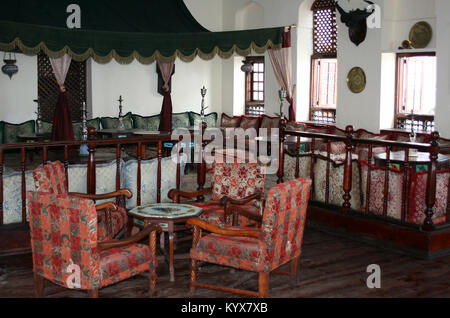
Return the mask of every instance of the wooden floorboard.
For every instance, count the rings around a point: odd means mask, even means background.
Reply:
[[[358,242],[327,233],[308,227],[305,232],[300,268],[300,284],[294,287],[288,276],[272,274],[270,278],[270,291],[269,296],[277,298],[320,297],[328,298],[393,297],[450,297],[450,257],[433,260],[422,260],[380,249]],[[32,297],[33,291],[31,254],[16,255],[0,257],[0,297]],[[207,289],[197,289],[194,294],[189,293],[189,260],[177,260],[175,266],[176,282],[170,283],[167,265],[164,261],[158,266],[157,297],[172,298],[219,298],[236,297],[235,295]],[[257,274],[209,264],[200,264],[199,281],[236,288],[244,288],[257,291]],[[148,280],[146,275],[140,275],[100,290],[100,297],[137,298],[148,297]],[[45,297],[52,298],[88,297],[85,292],[69,290],[46,282]],[[369,264],[378,264],[381,268],[381,289],[369,289],[366,285],[366,280],[370,273],[365,272]],[[181,253],[189,249],[188,243],[179,247]],[[289,263],[282,269],[289,270]]]

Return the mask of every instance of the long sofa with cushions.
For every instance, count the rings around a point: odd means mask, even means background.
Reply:
[[[0,144],[14,144],[19,143],[18,136],[22,134],[32,134],[36,132],[36,124],[35,120],[30,120],[25,122],[16,124],[0,121]],[[129,112],[123,116],[123,123],[126,129],[140,129],[156,131],[159,129],[160,115],[143,116]],[[176,113],[172,114],[172,129],[183,128],[193,126],[201,119],[201,115],[195,112],[188,112]],[[96,117],[87,121],[87,126],[97,130],[104,129],[113,129],[119,127],[119,119],[116,117]],[[204,119],[208,127],[216,127],[218,114],[214,112],[205,115]],[[73,127],[75,140],[82,140],[82,122],[73,122]],[[43,121],[40,133],[51,133],[52,129],[52,123]]]

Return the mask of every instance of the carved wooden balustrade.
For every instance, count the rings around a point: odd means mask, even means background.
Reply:
[[[116,173],[116,190],[120,189],[121,179],[121,174],[120,169],[122,148],[126,146],[135,146],[137,163],[137,192],[132,194],[136,197],[137,205],[141,205],[141,166],[142,162],[145,158],[143,154],[146,144],[157,144],[157,174],[156,178],[157,182],[156,193],[157,202],[161,202],[161,177],[162,175],[161,166],[163,155],[163,146],[164,142],[174,141],[169,133],[165,133],[127,138],[109,139],[95,139],[95,129],[89,128],[89,139],[86,141],[75,141],[53,142],[31,143],[0,145],[0,231],[4,223],[3,214],[3,203],[4,199],[3,194],[3,182],[5,158],[5,152],[20,151],[21,190],[22,206],[22,224],[26,224],[26,182],[25,173],[27,170],[27,153],[38,151],[41,155],[43,164],[47,163],[49,158],[49,152],[55,153],[56,152],[60,155],[58,159],[62,161],[64,165],[67,183],[69,180],[69,162],[74,152],[78,152],[80,145],[87,144],[89,153],[87,159],[84,160],[87,166],[87,194],[95,194],[96,188],[96,150],[100,147],[115,147]],[[181,136],[177,142],[177,168],[176,183],[178,188],[180,186],[181,170],[180,158],[182,151],[180,144]],[[204,187],[205,180],[203,176],[199,176],[197,179],[200,188]]]
[[[309,220],[331,227],[369,237],[384,240],[415,250],[415,254],[421,257],[432,257],[448,252],[450,245],[450,189],[443,189],[447,192],[446,213],[438,224],[434,224],[434,219],[437,185],[438,155],[441,156],[438,142],[440,134],[433,132],[430,136],[430,143],[415,143],[373,139],[358,139],[352,126],[346,126],[345,135],[334,135],[322,133],[288,130],[283,127],[281,131],[281,143],[289,136],[293,136],[297,139],[296,149],[292,151],[281,145],[279,155],[281,159],[278,174],[278,182],[284,181],[285,169],[285,156],[288,155],[295,158],[295,177],[304,176],[299,174],[299,165],[301,158],[310,160],[309,175],[313,182],[312,191],[318,190],[314,185],[317,174],[314,166],[320,158],[326,162],[325,195],[320,202],[315,201],[313,192],[308,216]],[[429,153],[429,161],[426,165],[426,186],[424,198],[425,202],[424,220],[421,224],[411,222],[408,216],[412,198],[410,192],[412,181],[410,154],[415,151]],[[330,172],[335,163],[331,160],[332,144],[340,143],[345,146],[345,155],[342,159],[343,171],[343,177],[341,187],[343,191],[341,206],[333,205],[330,201],[330,185],[337,182],[330,178]],[[403,153],[402,164],[396,167],[402,178],[401,203],[401,211],[398,211],[399,218],[395,219],[388,213],[388,198],[392,197],[390,179],[393,161],[392,154]],[[382,166],[377,172],[384,175],[382,187],[383,203],[379,211],[370,211],[369,208],[373,202],[369,202],[373,175],[372,169]],[[353,187],[362,187],[361,194],[361,207],[356,209],[351,206],[352,192]],[[362,171],[359,158],[355,151],[360,147],[365,147],[367,154],[367,171]],[[300,145],[300,137],[311,138],[310,152],[305,153],[299,153]],[[375,162],[374,150],[384,149],[384,158],[383,163]],[[355,163],[358,167],[360,181],[365,179],[364,184],[354,184]],[[319,141],[322,145],[320,153],[316,145]],[[443,184],[449,186],[450,180]]]

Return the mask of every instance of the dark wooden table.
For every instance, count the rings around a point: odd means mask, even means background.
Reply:
[[[21,142],[41,142],[50,141],[51,139],[51,133],[45,133],[39,134],[33,133],[30,133],[26,134],[21,134],[17,136],[18,140]]]

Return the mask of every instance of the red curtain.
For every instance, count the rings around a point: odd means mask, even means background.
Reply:
[[[57,103],[56,104],[53,122],[52,133],[52,141],[74,140],[74,136],[71,116],[69,104],[69,100],[66,92],[62,92],[60,91]]]
[[[159,131],[163,131],[170,132],[172,131],[172,104],[170,91],[166,91],[164,95],[161,113],[160,114],[160,122]]]
[[[174,70],[174,62],[165,63],[157,60],[157,64],[162,78],[164,83],[163,87],[164,95],[162,107],[160,115],[160,123],[159,130],[161,131],[172,132],[172,104],[170,92],[169,82],[173,74]]]

